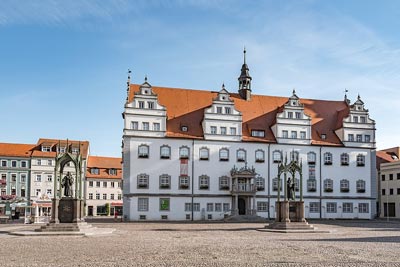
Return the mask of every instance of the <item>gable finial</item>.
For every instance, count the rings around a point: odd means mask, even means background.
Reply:
[[[147,77],[147,73],[145,76],[145,81],[146,83],[148,78]]]
[[[296,93],[295,88],[293,88],[292,94],[295,95]]]
[[[361,100],[360,94],[358,92],[358,96],[357,99],[360,100]]]
[[[130,83],[131,75],[130,77],[131,71],[128,67],[128,71],[127,74],[128,72],[127,83],[127,93],[126,102],[128,102],[129,96],[130,87]]]
[[[223,91],[225,89],[225,85],[223,81],[222,87]]]

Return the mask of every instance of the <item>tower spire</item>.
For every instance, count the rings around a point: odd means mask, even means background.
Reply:
[[[127,93],[126,102],[130,101],[129,100],[130,87],[130,83],[131,75],[130,77],[131,71],[132,70],[128,69],[127,86]]]
[[[241,69],[241,73],[238,79],[239,83],[239,95],[240,95],[242,99],[249,100],[250,100],[251,96],[251,82],[252,78],[249,73],[249,69],[246,63],[246,49],[244,46],[243,55],[243,64]]]

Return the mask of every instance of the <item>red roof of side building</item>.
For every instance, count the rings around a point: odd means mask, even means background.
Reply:
[[[86,178],[97,179],[122,179],[122,165],[121,163],[122,159],[120,158],[109,157],[89,156],[87,167]],[[99,170],[99,174],[92,174],[91,171],[92,168],[98,168]],[[114,175],[110,174],[110,169],[116,169],[117,173]]]
[[[376,161],[377,169],[380,170],[380,165],[383,163],[387,163],[392,162],[398,160],[400,156],[393,151],[399,150],[398,146],[397,148],[388,149],[379,151],[376,152]],[[394,156],[396,157],[393,157]],[[397,156],[397,159],[396,158]]]
[[[202,121],[204,116],[204,109],[211,106],[218,93],[209,91],[160,87],[153,86],[152,89],[154,93],[158,95],[158,102],[167,108],[167,137],[177,137],[203,139]],[[230,93],[230,97],[234,102],[235,108],[242,113],[242,141],[276,142],[275,138],[270,127],[275,124],[277,113],[282,111],[283,105],[288,101],[288,97],[282,97],[258,95],[252,95],[250,101],[243,100],[237,93]],[[321,145],[341,146],[343,145],[335,133],[335,131],[342,126],[343,119],[349,115],[349,107],[345,101],[332,101],[308,99],[300,99],[300,103],[304,105],[304,110],[305,114],[311,116],[312,122],[312,144]],[[251,129],[260,129],[265,130],[265,138],[251,137]],[[130,88],[129,103],[133,100],[135,92],[139,91],[140,85],[131,83]],[[181,125],[189,126],[188,132],[181,132]],[[326,135],[326,139],[321,138],[322,133]]]
[[[87,141],[66,140],[52,139],[48,139],[40,138],[37,143],[34,147],[32,151],[32,157],[42,157],[55,158],[57,153],[57,147],[60,143],[61,146],[66,146],[68,143],[68,146],[78,147],[80,144],[80,150],[83,157],[85,159],[87,158],[89,150],[89,142]],[[49,146],[51,147],[51,151],[47,152],[41,150],[42,145],[45,146]]]
[[[24,144],[4,143],[0,143],[0,156],[13,157],[20,157],[29,158],[31,154],[31,149],[32,149],[36,146],[33,144]]]

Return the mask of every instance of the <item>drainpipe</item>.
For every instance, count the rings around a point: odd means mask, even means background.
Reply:
[[[193,209],[194,199],[194,139],[192,139],[192,147],[191,152],[192,150],[192,157],[191,155],[192,161],[192,175],[191,192],[192,190],[191,197],[191,221],[194,221],[194,213]]]
[[[266,179],[268,182],[268,206],[269,204],[268,211],[268,220],[270,220],[271,205],[270,188],[270,162],[271,164],[270,157],[270,144],[268,144],[268,162],[267,166],[268,172]]]
[[[320,146],[320,157],[319,168],[320,184],[320,202],[319,200],[320,204],[320,220],[322,217],[322,146]]]

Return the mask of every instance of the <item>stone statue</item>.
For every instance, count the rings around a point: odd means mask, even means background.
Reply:
[[[295,191],[295,184],[293,180],[293,183],[290,177],[289,177],[287,181],[287,188],[288,200],[295,200],[294,189]]]
[[[72,197],[73,195],[72,190],[72,186],[74,181],[72,176],[69,171],[67,174],[62,180],[61,186],[64,188],[64,196],[68,197]]]

